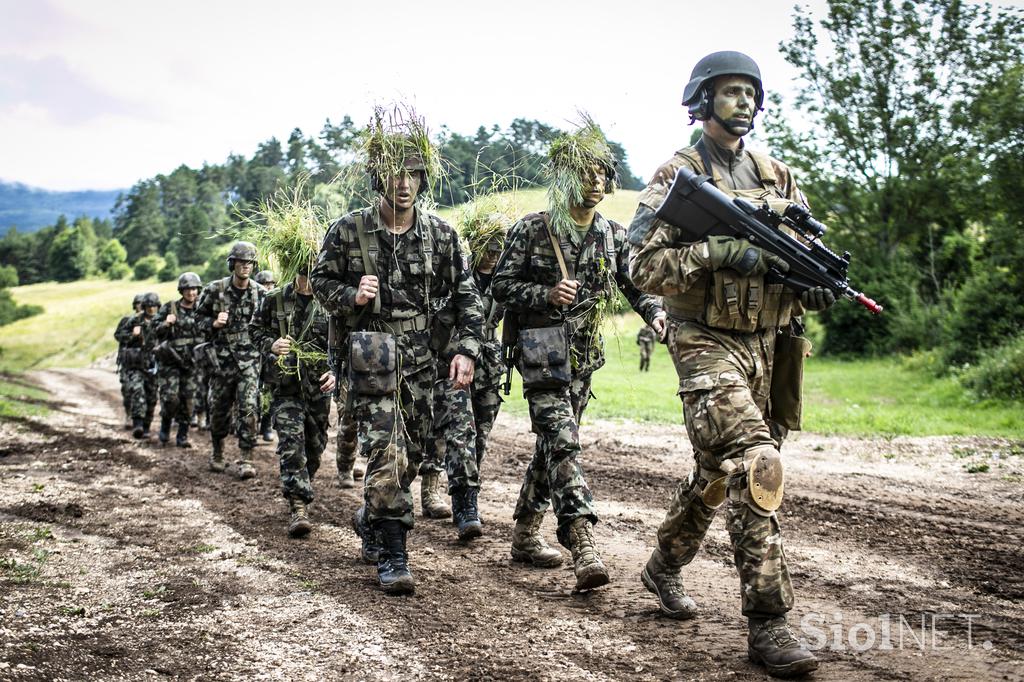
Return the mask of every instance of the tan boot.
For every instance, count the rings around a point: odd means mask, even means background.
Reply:
[[[358,461],[358,459],[353,462],[352,471],[352,475],[355,480],[363,480],[365,473],[365,466]]]
[[[531,564],[541,567],[557,567],[562,565],[562,555],[558,550],[550,547],[539,533],[544,514],[536,513],[527,513],[520,516],[516,523],[513,533],[511,552],[513,560]]]
[[[244,449],[240,451],[240,459],[236,461],[237,469],[236,475],[239,479],[243,480],[255,477],[257,472],[252,462],[252,451]]]
[[[354,473],[354,462],[342,463],[344,462],[338,462],[338,484],[340,488],[347,489],[354,488],[356,484]]]
[[[429,518],[441,519],[451,516],[451,508],[446,499],[447,495],[442,483],[440,472],[431,471],[421,475],[421,502],[423,515]]]
[[[214,472],[224,472],[226,469],[226,465],[223,454],[223,439],[214,439],[212,445],[212,449],[209,461],[209,469]]]
[[[595,546],[592,532],[593,526],[590,520],[585,517],[579,517],[572,522],[569,529],[570,539],[570,547],[573,558],[576,583],[573,593],[590,590],[607,584],[610,580],[608,572],[602,562]]]
[[[697,614],[697,606],[693,599],[686,594],[680,574],[681,566],[671,563],[659,549],[655,549],[641,574],[641,581],[648,590],[657,596],[660,610],[669,617],[681,620],[692,618]]]
[[[290,512],[290,521],[287,530],[289,537],[296,538],[303,537],[309,534],[312,528],[305,503],[298,500],[289,500]]]

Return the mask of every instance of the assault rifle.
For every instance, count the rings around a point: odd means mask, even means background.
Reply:
[[[786,274],[771,269],[766,277],[767,281],[780,282],[799,293],[814,287],[827,287],[836,296],[856,301],[875,314],[882,313],[883,307],[864,294],[851,288],[847,275],[850,259],[849,251],[838,256],[819,241],[827,228],[799,204],[791,204],[781,214],[767,205],[757,206],[743,199],[730,197],[715,187],[708,176],[697,174],[687,168],[680,168],[665,201],[655,214],[658,218],[682,230],[686,241],[697,242],[711,235],[722,235],[745,239],[784,260],[790,267]],[[782,227],[787,227],[806,241],[802,241],[783,231]]]

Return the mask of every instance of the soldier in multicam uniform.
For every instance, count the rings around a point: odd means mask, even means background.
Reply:
[[[640,353],[640,371],[649,371],[650,367],[650,361],[654,346],[658,337],[657,333],[649,326],[645,325],[639,330],[637,337],[637,343]]]
[[[569,348],[540,348],[545,359],[567,354],[574,360],[563,381],[524,388],[534,432],[538,435],[534,455],[526,473],[514,514],[515,524],[511,550],[513,559],[551,568],[561,564],[561,554],[546,544],[539,532],[544,511],[553,504],[558,523],[557,540],[572,552],[577,592],[600,587],[610,580],[594,544],[592,529],[598,518],[578,460],[580,449],[578,426],[590,396],[592,374],[605,363],[600,335],[601,312],[619,289],[637,312],[656,329],[664,327],[664,315],[654,297],[641,294],[629,281],[625,229],[596,211],[596,207],[613,188],[616,163],[599,129],[590,121],[584,128],[553,143],[548,166],[552,188],[576,183],[578,196],[567,195],[564,206],[556,205],[557,195],[549,189],[551,212],[527,215],[513,227],[492,281],[494,299],[508,307],[504,324],[515,322],[520,330],[520,372],[526,363],[524,333],[535,330],[565,328]],[[571,157],[590,159],[586,168],[564,167],[566,154],[554,151],[570,145],[577,147]],[[568,179],[558,174],[576,174]]]
[[[154,321],[157,339],[160,343],[157,350],[159,365],[157,378],[161,409],[161,423],[158,438],[161,445],[168,444],[172,420],[177,420],[176,447],[191,448],[188,436],[193,410],[193,400],[199,388],[195,371],[193,348],[204,339],[196,315],[196,303],[202,286],[200,278],[195,272],[185,272],[178,278],[179,300],[166,303],[159,310]]]
[[[793,595],[776,512],[782,497],[782,466],[779,449],[785,431],[771,420],[769,399],[776,340],[805,309],[821,310],[835,302],[831,292],[817,287],[799,295],[764,278],[770,269],[786,272],[784,261],[744,240],[716,235],[695,243],[684,241],[680,230],[655,217],[680,167],[711,176],[718,190],[756,202],[805,203],[790,171],[784,164],[742,144],[764,97],[759,69],[749,57],[737,52],[718,52],[705,57],[695,67],[682,99],[693,119],[703,121],[703,135],[695,146],[681,149],[659,169],[640,197],[640,205],[630,229],[632,279],[641,290],[662,295],[671,319],[668,344],[678,373],[686,425],[696,462],[689,476],[675,491],[667,514],[658,531],[658,545],[641,573],[643,584],[658,597],[660,609],[672,618],[685,619],[695,616],[698,607],[684,590],[679,571],[692,561],[719,505],[727,498],[726,519],[741,584],[742,613],[749,619],[748,657],[778,677],[801,674],[817,668],[817,659],[799,643],[786,623],[786,614],[793,606]]]
[[[223,453],[224,441],[230,430],[232,405],[237,404],[238,422],[239,458],[236,462],[236,475],[243,480],[256,475],[252,460],[252,450],[256,442],[259,401],[258,387],[260,364],[259,352],[250,335],[249,324],[264,294],[262,287],[250,278],[256,264],[257,254],[255,246],[248,242],[237,242],[232,247],[226,260],[231,276],[208,283],[200,298],[197,311],[202,331],[212,339],[221,371],[212,377],[211,422],[212,449],[209,466],[212,471],[221,472],[226,469]]]
[[[124,331],[134,315],[140,312],[144,294],[140,293],[134,296],[132,301],[133,313],[121,318],[115,329],[114,335],[118,342],[116,361],[118,376],[120,385],[125,416],[125,430],[131,430],[133,426],[132,420],[131,399],[127,377],[127,368],[124,362],[124,343],[119,339],[124,337]]]
[[[328,320],[320,305],[313,297],[309,282],[308,271],[299,273],[293,282],[270,292],[265,296],[251,324],[253,338],[268,365],[267,384],[271,394],[271,412],[278,437],[277,453],[279,457],[282,490],[291,510],[287,532],[290,537],[304,537],[312,530],[307,508],[314,498],[312,483],[327,444],[331,397],[336,379],[327,365]],[[323,360],[298,358],[295,348],[311,353],[323,353]]]
[[[457,388],[465,388],[471,382],[482,335],[482,307],[454,232],[448,224],[416,205],[417,195],[428,187],[439,164],[422,124],[396,132],[385,130],[378,119],[372,134],[387,143],[370,149],[366,163],[380,202],[345,216],[331,226],[311,277],[314,293],[330,314],[351,324],[348,361],[350,409],[358,428],[358,448],[368,458],[364,484],[364,505],[352,520],[363,541],[363,560],[376,559],[379,582],[384,592],[402,594],[414,591],[415,583],[408,567],[406,534],[414,525],[411,483],[416,477],[431,424],[435,358],[430,346],[431,301],[454,297],[458,349],[449,370]],[[383,147],[392,151],[388,156],[372,151]],[[379,333],[359,331],[369,328]]]
[[[269,393],[268,387],[265,385],[268,369],[266,365],[266,358],[264,353],[264,363],[261,367],[260,376],[260,416],[258,429],[264,442],[273,442],[273,433],[272,414],[268,401],[264,401],[264,395]],[[262,270],[252,278],[268,292],[276,288],[276,280],[273,272],[269,270]]]
[[[151,292],[143,295],[141,302],[141,311],[130,317],[124,327],[118,329],[115,337],[124,348],[123,361],[130,400],[133,429],[133,437],[140,439],[149,438],[157,400],[157,395],[153,352],[156,342],[154,318],[160,306],[160,301],[157,294]]]

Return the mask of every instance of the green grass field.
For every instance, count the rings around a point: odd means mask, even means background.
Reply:
[[[605,217],[627,226],[635,213],[638,202],[639,192],[630,190],[619,190],[607,197],[598,207],[598,211]],[[516,209],[516,215],[523,215],[545,209],[547,204],[546,195],[546,190],[539,188],[532,188],[517,191],[514,195],[514,205]],[[447,221],[452,222],[457,214],[457,209],[443,209],[438,211],[438,215]]]

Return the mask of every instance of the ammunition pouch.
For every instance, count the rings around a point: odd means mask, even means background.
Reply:
[[[122,367],[129,370],[146,370],[149,366],[149,355],[143,348],[127,348],[123,350],[122,361]]]
[[[571,381],[571,369],[567,331],[565,325],[561,326],[524,329],[519,330],[517,345],[517,352],[519,359],[519,368],[524,388],[554,389],[568,386]]]
[[[381,332],[357,331],[350,334],[350,341],[348,366],[350,393],[365,396],[383,396],[393,394],[397,390],[398,368],[398,358],[397,339],[393,334]]]
[[[184,359],[173,346],[171,341],[163,341],[154,348],[154,354],[157,360],[163,366],[184,367]]]
[[[193,358],[197,366],[204,368],[207,372],[211,372],[218,375],[221,373],[221,369],[215,346],[212,342],[205,342],[196,345],[193,350]]]
[[[769,415],[771,420],[791,430],[800,430],[802,415],[802,391],[804,359],[811,349],[811,342],[804,337],[785,333],[776,335],[770,392]]]

